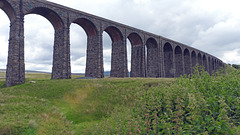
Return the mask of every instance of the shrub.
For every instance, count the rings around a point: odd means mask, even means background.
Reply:
[[[196,67],[194,75],[184,76],[177,79],[173,85],[161,85],[156,88],[149,88],[144,95],[138,98],[135,107],[128,108],[126,107],[120,107],[121,109],[116,110],[106,119],[94,126],[84,131],[83,134],[91,133],[92,134],[235,134],[239,131],[240,109],[240,81],[239,79],[240,75],[239,71],[226,68],[224,71],[220,70],[211,76],[206,72],[204,71],[203,67]]]

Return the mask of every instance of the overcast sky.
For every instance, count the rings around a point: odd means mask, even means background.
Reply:
[[[239,9],[240,1],[238,0],[48,0],[57,3],[86,12],[128,25],[134,27],[156,34],[166,37],[204,51],[217,57],[227,63],[236,64],[240,64],[240,7]],[[54,30],[50,23],[43,17],[36,15],[27,15],[25,18],[25,64],[27,70],[51,71],[52,65]],[[70,29],[71,31],[71,64],[73,72],[85,72],[86,52],[86,34],[80,26],[72,24]],[[9,23],[9,19],[1,9],[0,14],[1,19],[0,24],[0,68],[6,68],[8,47]],[[104,32],[104,67],[105,71],[110,70],[111,52],[111,41],[108,35]],[[128,54],[129,68],[130,66],[130,44],[128,41]]]

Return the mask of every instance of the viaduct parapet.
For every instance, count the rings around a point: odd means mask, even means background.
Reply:
[[[24,42],[24,17],[29,14],[37,14],[46,18],[53,26],[55,31],[54,42],[54,46],[52,72],[52,79],[71,79],[70,48],[70,40],[69,36],[70,32],[70,25],[73,23],[77,24],[85,30],[87,37],[87,56],[85,76],[88,77],[104,78],[103,59],[103,48],[102,35],[104,31],[108,33],[112,41],[111,77],[128,77],[127,60],[127,54],[126,43],[128,38],[131,43],[131,68],[130,77],[178,77],[184,74],[191,74],[193,70],[192,68],[197,64],[204,66],[206,71],[211,72],[223,66],[223,62],[219,59],[211,55],[199,50],[180,43],[160,36],[106,19],[73,9],[57,4],[43,0],[0,0],[0,8],[8,15],[10,22],[10,32],[6,80],[6,85],[11,86],[25,82]]]

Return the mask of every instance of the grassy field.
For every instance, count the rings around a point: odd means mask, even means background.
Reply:
[[[50,74],[35,74],[31,73],[26,75],[26,83],[24,84],[8,88],[0,88],[0,134],[68,134],[81,134],[83,129],[85,129],[89,124],[94,123],[94,124],[109,116],[113,110],[119,106],[126,106],[133,107],[137,96],[144,94],[144,90],[152,87],[156,87],[164,83],[172,83],[174,79],[145,79],[141,78],[135,79],[111,79],[107,78],[103,79],[81,80],[76,79],[64,80],[50,80]],[[3,86],[4,82],[0,81],[1,85]],[[30,83],[30,81],[34,81],[37,83]],[[80,77],[78,76],[74,76],[73,78]]]
[[[240,117],[240,72],[236,70],[231,70],[211,76],[205,72],[197,70],[195,74],[187,78],[170,79],[131,78],[117,79],[111,78],[84,80],[85,79],[50,80],[50,74],[26,74],[26,83],[8,88],[4,87],[4,81],[0,81],[0,85],[4,88],[0,88],[0,134],[44,135],[88,134],[150,134],[236,134],[240,133],[239,119]],[[73,78],[80,77],[75,75]],[[35,81],[33,84],[29,81]]]

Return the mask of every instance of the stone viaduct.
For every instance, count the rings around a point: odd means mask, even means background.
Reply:
[[[191,74],[192,68],[197,62],[200,65],[204,66],[206,71],[211,72],[223,66],[223,62],[219,59],[211,55],[191,47],[163,37],[128,26],[109,20],[83,12],[50,2],[43,0],[0,0],[0,8],[8,15],[10,22],[10,29],[8,57],[6,77],[6,85],[11,86],[25,82],[24,42],[24,16],[31,14],[37,14],[47,18],[53,26],[55,31],[52,73],[52,79],[71,79],[70,48],[70,40],[69,36],[70,30],[70,25],[73,23],[77,24],[85,30],[87,37],[87,59],[85,76],[89,77],[104,78],[103,59],[103,54],[102,35],[104,31],[108,33],[112,41],[112,48],[111,77],[128,77],[127,60],[127,54],[126,43],[128,38],[132,46],[131,69],[130,77],[178,77],[183,74]]]

